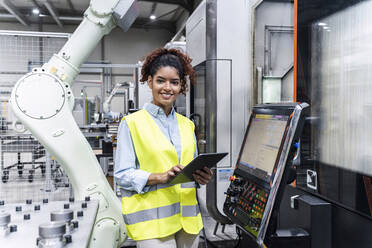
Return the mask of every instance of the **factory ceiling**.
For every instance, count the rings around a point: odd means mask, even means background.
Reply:
[[[90,0],[0,0],[0,22],[19,22],[26,26],[33,24],[56,24],[61,27],[65,25],[78,24],[82,19],[84,11],[88,8]],[[140,12],[138,17],[133,25],[134,28],[153,29],[165,29],[173,33],[176,33],[177,22],[181,16],[188,15],[193,11],[200,2],[200,0],[137,0]],[[149,18],[153,14],[152,19]]]

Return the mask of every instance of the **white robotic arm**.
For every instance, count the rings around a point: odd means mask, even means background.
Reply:
[[[117,83],[111,92],[108,98],[107,98],[103,104],[103,112],[106,114],[110,112],[111,108],[111,102],[113,98],[121,87],[130,87],[130,83],[128,82],[125,82],[121,83]]]
[[[127,237],[119,201],[109,185],[91,148],[75,121],[71,112],[74,101],[71,88],[72,82],[78,74],[81,65],[97,45],[103,36],[108,33],[117,25],[127,30],[138,15],[138,8],[135,0],[92,0],[84,15],[84,19],[60,52],[52,57],[49,62],[22,77],[17,83],[12,91],[11,100],[12,109],[20,122],[38,139],[63,167],[67,174],[73,187],[75,199],[82,200],[87,196],[99,200],[99,208],[89,245],[89,247],[120,247]]]

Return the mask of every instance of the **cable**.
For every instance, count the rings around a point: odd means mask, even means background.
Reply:
[[[204,224],[203,220],[202,215],[201,216],[203,227],[202,229],[204,238],[204,245],[205,243],[204,247],[207,248],[208,248],[206,232],[205,231]],[[200,212],[201,215],[201,209],[199,201],[198,193],[197,189],[201,187],[200,186],[197,182],[195,182],[196,186],[196,196],[197,202]]]
[[[236,225],[236,232],[238,236],[238,240],[236,246],[235,244],[234,248],[238,248],[240,244],[242,236],[241,231]]]

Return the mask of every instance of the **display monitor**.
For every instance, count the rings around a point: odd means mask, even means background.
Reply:
[[[256,114],[251,121],[250,129],[243,144],[240,158],[238,162],[238,167],[243,170],[253,174],[266,181],[270,180],[278,154],[285,132],[289,116],[282,115]]]
[[[235,223],[259,244],[269,243],[268,239],[276,230],[276,222],[271,220],[275,219],[278,211],[284,187],[290,181],[291,175],[292,163],[299,140],[301,131],[304,121],[303,109],[308,109],[308,104],[289,103],[287,104],[266,104],[255,106],[251,114],[234,173],[231,179],[231,183],[226,193],[226,198],[223,209],[225,214]]]

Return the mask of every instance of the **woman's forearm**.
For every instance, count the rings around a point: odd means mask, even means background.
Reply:
[[[147,185],[164,184],[166,183],[177,175],[184,167],[181,165],[178,165],[174,166],[170,169],[167,171],[163,173],[151,173],[148,179],[147,184]]]
[[[168,180],[167,172],[163,173],[151,173],[148,179],[147,184],[148,185],[153,185],[166,183]]]

